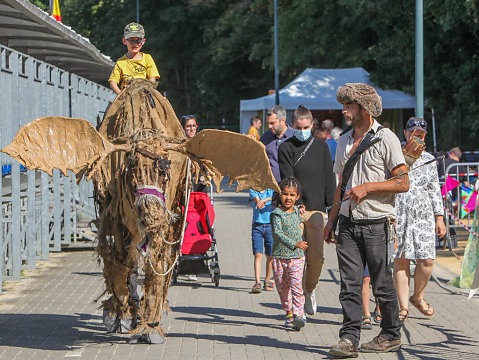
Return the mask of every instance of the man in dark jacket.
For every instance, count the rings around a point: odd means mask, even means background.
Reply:
[[[315,289],[318,283],[324,260],[323,250],[324,246],[323,239],[323,231],[326,207],[333,203],[336,184],[334,178],[332,161],[328,145],[323,141],[312,136],[311,131],[313,124],[313,118],[310,110],[301,105],[294,112],[293,121],[294,135],[280,146],[278,150],[278,158],[280,173],[282,179],[293,176],[302,184],[302,194],[297,204],[300,208],[305,228],[305,237],[308,244],[308,250],[306,254],[306,266],[303,278],[305,295],[305,312],[310,315],[314,315],[316,308]]]
[[[269,130],[261,136],[260,141],[266,146],[266,153],[268,157],[273,175],[278,184],[281,180],[278,162],[278,150],[280,145],[285,141],[293,136],[293,130],[286,122],[286,111],[282,105],[274,105],[273,107],[269,108],[266,114],[266,118]]]

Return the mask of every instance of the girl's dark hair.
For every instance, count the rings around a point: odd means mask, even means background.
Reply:
[[[313,117],[311,111],[307,108],[302,105],[301,105],[294,111],[293,116],[293,122],[294,122],[300,119],[305,118],[309,119],[309,120],[313,121]]]
[[[301,186],[298,180],[294,177],[289,177],[284,179],[279,183],[279,187],[282,191],[285,187],[291,187],[296,188],[297,194],[300,195],[301,193]]]
[[[181,124],[183,128],[185,128],[186,124],[189,120],[194,119],[197,125],[198,125],[198,121],[194,115],[186,115],[181,117]]]

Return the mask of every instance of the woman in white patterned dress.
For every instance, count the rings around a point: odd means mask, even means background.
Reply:
[[[432,273],[435,256],[435,246],[436,234],[441,238],[446,234],[446,228],[444,222],[444,214],[436,164],[434,162],[409,173],[410,187],[408,193],[396,194],[397,228],[397,248],[395,254],[394,270],[393,275],[400,307],[399,317],[402,321],[408,319],[408,301],[424,315],[431,318],[435,311],[424,299],[424,291]],[[408,143],[415,136],[424,141],[426,135],[427,122],[422,118],[409,118],[404,134]],[[414,292],[409,298],[410,266],[410,260],[416,260],[416,267],[414,273]],[[412,167],[417,167],[432,159],[432,155],[424,151]]]

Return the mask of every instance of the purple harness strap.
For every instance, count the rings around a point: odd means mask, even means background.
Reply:
[[[153,195],[160,198],[164,202],[165,202],[165,198],[163,194],[159,191],[155,189],[151,188],[140,188],[142,189],[138,189],[135,194],[135,197],[138,197],[142,195]]]

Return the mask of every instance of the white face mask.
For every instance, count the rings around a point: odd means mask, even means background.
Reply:
[[[295,129],[294,131],[294,135],[297,139],[301,141],[305,141],[309,139],[311,136],[311,129],[303,130]]]

